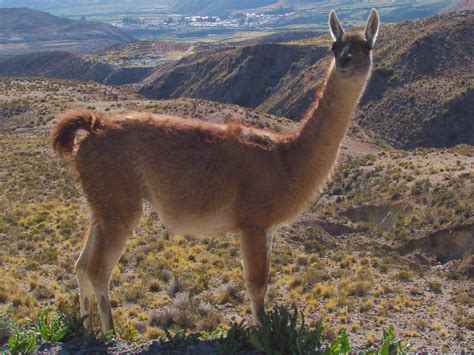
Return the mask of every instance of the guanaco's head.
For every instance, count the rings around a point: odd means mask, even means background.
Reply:
[[[331,12],[329,18],[329,24],[331,35],[334,41],[332,47],[335,58],[336,71],[343,77],[358,77],[366,75],[369,72],[371,63],[371,51],[374,45],[378,33],[379,25],[379,16],[376,10],[372,9],[364,32],[357,31],[353,30],[345,31],[341,25],[335,11]]]

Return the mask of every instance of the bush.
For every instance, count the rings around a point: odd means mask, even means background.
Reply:
[[[217,349],[219,353],[226,354],[240,352],[250,350],[253,348],[249,342],[250,336],[250,328],[245,326],[244,321],[243,321],[239,323],[233,323],[228,331],[226,335],[221,335],[217,345]]]
[[[164,327],[163,329],[165,333],[165,337],[160,340],[171,348],[187,347],[196,343],[199,341],[200,334],[191,332],[187,333],[185,329],[181,329],[174,334],[171,334],[167,327]]]
[[[46,342],[56,342],[60,341],[67,336],[69,332],[69,328],[68,323],[64,315],[56,315],[51,321],[49,318],[50,312],[50,308],[47,308],[39,313],[38,319],[35,325],[35,332],[39,335],[40,339]]]
[[[281,306],[276,308],[263,317],[264,321],[261,327],[255,327],[251,328],[249,342],[255,349],[264,353],[297,354],[312,352],[321,348],[322,344],[322,324],[320,324],[314,329],[310,329],[305,325],[303,315],[300,322],[298,322],[298,311],[295,306],[292,313],[287,309]]]
[[[27,354],[33,352],[37,345],[35,333],[29,330],[19,329],[10,337],[8,341],[8,348],[12,354]]]

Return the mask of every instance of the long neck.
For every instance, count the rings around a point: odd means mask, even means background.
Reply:
[[[341,78],[332,64],[326,84],[322,91],[322,96],[308,116],[301,129],[290,144],[289,156],[292,178],[300,184],[300,188],[309,193],[317,192],[307,190],[318,190],[331,172],[336,160],[340,145],[349,125],[351,116],[365,87],[368,74],[362,77]]]

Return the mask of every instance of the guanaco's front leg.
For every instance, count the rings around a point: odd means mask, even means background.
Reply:
[[[255,324],[261,324],[260,314],[263,314],[265,296],[267,288],[270,262],[271,248],[273,234],[269,231],[264,229],[249,229],[241,232],[241,245],[244,271],[244,275],[246,286],[250,300],[253,319]]]

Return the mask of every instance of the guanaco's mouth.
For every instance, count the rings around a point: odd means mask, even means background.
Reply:
[[[354,68],[352,67],[340,67],[342,68],[337,68],[337,72],[338,72],[340,76],[344,77],[348,77],[352,75],[354,71]]]
[[[358,67],[352,62],[349,62],[345,63],[339,63],[339,65],[337,67],[338,71],[341,72],[348,72],[353,71]]]

